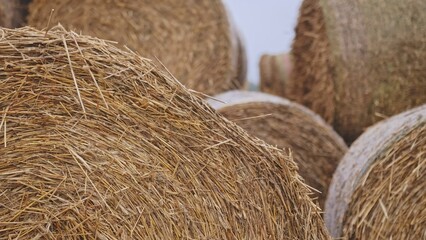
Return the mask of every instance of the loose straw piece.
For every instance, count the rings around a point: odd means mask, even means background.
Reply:
[[[50,25],[51,21],[54,11],[54,9],[51,9],[51,10],[48,21],[46,28],[45,37],[46,37],[48,32],[50,28]]]
[[[71,60],[67,45],[66,41],[64,36],[62,36],[62,38],[65,49],[67,56],[68,61],[73,80],[74,80],[74,84],[77,92],[78,98],[80,102],[83,112],[86,113],[82,98],[81,97],[80,91],[78,85],[77,80],[75,76],[74,70],[73,69]]]

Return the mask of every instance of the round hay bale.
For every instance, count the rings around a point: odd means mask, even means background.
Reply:
[[[149,60],[127,51],[123,51],[102,40],[65,31],[60,25],[46,33],[29,27],[17,29],[0,29],[0,157],[0,238],[27,239],[39,238],[96,239],[330,239],[317,208],[309,198],[310,190],[301,180],[291,156],[250,136],[239,127],[217,114],[199,97],[193,95],[171,76],[161,71]]]
[[[343,237],[343,239],[424,239],[426,226],[426,104],[393,117],[377,124],[369,129],[355,141],[339,165],[333,177],[326,203],[325,215],[326,223],[333,237]]]
[[[82,0],[33,0],[29,8],[28,25],[40,28],[46,27],[51,10],[55,8],[55,13],[52,19],[52,24],[60,23],[67,28],[93,36],[115,41],[121,45],[125,45],[145,57],[160,60],[170,72],[188,88],[211,95],[228,90],[241,88],[245,84],[240,82],[238,74],[238,40],[226,10],[221,0],[189,0],[185,1],[165,0],[124,0],[118,1]]]
[[[424,91],[426,87],[426,32],[423,28],[426,24],[426,1],[420,0],[400,1],[396,0],[386,1],[370,1],[304,0],[301,7],[292,49],[294,64],[291,80],[284,90],[283,96],[307,106],[319,114],[337,130],[347,142],[351,142],[362,133],[365,128],[381,120],[385,117],[394,115],[419,105],[426,103],[426,95]]]
[[[239,32],[235,32],[236,34],[237,41],[238,47],[238,64],[237,79],[239,82],[240,89],[245,89],[248,87],[247,74],[247,61],[245,45],[242,40],[241,35]]]
[[[323,209],[329,184],[335,169],[339,161],[343,156],[347,149],[343,140],[317,115],[308,109],[298,104],[289,101],[285,99],[266,94],[254,92],[236,91],[231,91],[214,97],[218,100],[209,100],[209,103],[221,114],[230,120],[236,123],[251,134],[263,140],[269,144],[282,148],[290,148],[293,152],[294,159],[299,167],[299,173],[305,180],[307,184],[319,191],[314,194],[322,210]]]
[[[291,55],[288,53],[282,53],[284,54],[272,55],[262,55],[259,63],[260,73],[260,91],[279,96],[283,93],[287,83],[289,80],[293,65],[292,62]]]
[[[25,22],[25,17],[27,13],[27,2],[30,0],[0,0],[0,27],[12,28],[19,27],[23,26]]]

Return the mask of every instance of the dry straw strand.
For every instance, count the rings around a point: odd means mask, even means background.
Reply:
[[[148,58],[154,59],[158,58],[173,74],[189,88],[210,95],[233,89],[237,89],[245,86],[245,75],[246,69],[242,67],[245,56],[239,37],[221,0],[188,0],[184,1],[164,0],[126,0],[114,1],[92,0],[32,0],[29,7],[28,25],[40,28],[45,28],[51,9],[56,9],[52,21],[54,25],[59,22],[68,29],[101,38],[116,41],[120,45],[126,45],[131,49]]]
[[[336,132],[317,115],[308,109],[296,103],[293,103],[285,99],[262,93],[241,91],[230,91],[219,95],[208,101],[219,113],[234,122],[254,136],[258,137],[266,142],[282,149],[292,149],[295,161],[298,165],[300,175],[305,179],[306,183],[317,191],[313,196],[319,204],[322,209],[323,209],[329,184],[334,171],[337,166],[339,161],[346,151],[347,147],[344,142]]]
[[[62,26],[56,26],[46,33],[29,27],[14,29],[0,28],[0,90],[0,114],[7,122],[7,147],[0,138],[0,239],[208,239],[330,239],[317,208],[309,198],[310,190],[301,180],[293,159],[282,151],[251,137],[239,127],[217,114],[198,97],[193,95],[170,75],[162,71],[149,60],[128,51],[124,51],[103,40],[65,31]]]
[[[291,80],[281,95],[307,106],[319,114],[341,134],[347,142],[352,142],[362,133],[365,128],[383,119],[422,104],[426,103],[426,95],[424,91],[426,87],[426,34],[424,27],[426,23],[426,1],[418,0],[400,1],[396,0],[386,1],[373,1],[304,0],[301,7],[292,49],[292,54],[294,61],[294,69],[291,76]]]
[[[402,113],[375,125],[367,130],[351,147],[339,165],[333,177],[326,203],[325,215],[326,223],[333,237],[347,239],[425,239],[426,216],[426,104],[409,111]]]

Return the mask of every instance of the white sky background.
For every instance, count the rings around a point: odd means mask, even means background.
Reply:
[[[285,52],[289,51],[294,35],[294,29],[297,19],[301,0],[224,0],[232,17],[240,32],[247,52],[248,79],[251,83],[258,84],[259,80],[259,74],[258,63],[261,55],[267,52],[271,54]]]

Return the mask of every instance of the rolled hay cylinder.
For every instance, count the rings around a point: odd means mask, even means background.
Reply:
[[[326,224],[333,237],[342,237],[342,239],[424,239],[426,226],[426,104],[393,117],[377,124],[370,128],[355,141],[339,165],[333,177],[326,203],[325,216]]]
[[[145,57],[160,61],[176,78],[189,88],[209,95],[213,95],[227,90],[238,89],[244,86],[243,78],[239,76],[238,67],[239,52],[237,35],[225,8],[221,0],[190,0],[185,1],[163,0],[132,0],[114,1],[92,0],[32,0],[29,8],[28,25],[45,29],[52,9],[56,9],[51,21],[54,26],[59,22],[67,28],[93,36],[115,41],[121,45],[125,45]]]
[[[290,79],[292,69],[293,65],[290,53],[281,53],[283,54],[271,55],[266,54],[262,55],[259,63],[260,73],[260,90],[263,92],[279,96],[285,91],[286,84]]]
[[[426,1],[420,0],[400,1],[396,0],[386,1],[366,1],[304,0],[300,9],[300,14],[295,31],[296,35],[292,47],[294,66],[291,79],[281,95],[307,106],[322,116],[328,123],[332,124],[337,131],[347,142],[351,142],[362,133],[365,128],[379,121],[419,105],[426,103],[426,95],[424,91],[426,86],[426,35],[424,28],[426,24]]]
[[[299,168],[299,173],[308,185],[318,190],[314,195],[322,210],[323,209],[328,188],[334,171],[347,149],[345,143],[337,133],[317,115],[305,107],[282,98],[263,93],[242,91],[231,91],[218,95],[213,99],[208,100],[211,106],[228,119],[235,122],[249,133],[269,144],[276,146],[281,149],[290,148],[295,161]]]
[[[247,89],[248,87],[247,74],[247,59],[245,45],[240,33],[235,30],[236,38],[237,38],[238,50],[238,54],[237,75],[237,79],[239,83],[240,89]]]
[[[106,41],[66,31],[60,25],[47,32],[28,27],[16,29],[0,29],[0,140],[0,238],[99,239],[330,239],[316,206],[309,198],[310,190],[301,180],[291,156],[250,136],[238,126],[222,117],[170,75],[160,70],[149,60],[141,57],[130,51],[123,51]]]
[[[27,13],[27,2],[30,0],[0,0],[0,27],[12,28],[19,27],[23,26],[25,22],[25,17]]]

